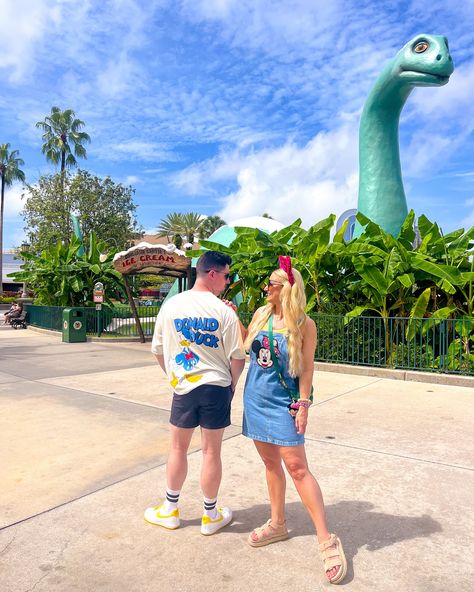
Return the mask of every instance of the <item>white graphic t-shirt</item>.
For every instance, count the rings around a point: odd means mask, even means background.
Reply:
[[[173,297],[162,306],[157,317],[151,349],[153,353],[163,355],[167,374],[170,384],[176,394],[186,394],[198,386],[206,384],[211,384],[225,387],[231,385],[230,358],[245,359],[245,353],[238,320],[235,312],[210,292],[193,290],[184,292]]]

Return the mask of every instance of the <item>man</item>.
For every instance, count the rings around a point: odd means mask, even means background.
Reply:
[[[178,505],[179,496],[187,473],[187,453],[194,430],[198,425],[201,429],[202,460],[201,487],[204,497],[204,511],[201,523],[201,534],[212,535],[232,521],[232,511],[229,507],[217,508],[217,497],[222,475],[221,448],[224,430],[230,423],[230,408],[234,390],[245,363],[245,354],[238,319],[234,311],[223,303],[217,296],[225,290],[229,282],[230,257],[215,251],[208,251],[198,259],[196,270],[197,278],[193,288],[173,297],[163,305],[157,318],[152,345],[152,350],[160,366],[165,372],[174,391],[170,418],[171,444],[166,473],[167,479],[166,498],[163,504],[145,511],[145,521],[170,529],[177,529],[180,523]]]

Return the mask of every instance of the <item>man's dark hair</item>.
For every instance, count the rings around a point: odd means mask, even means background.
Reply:
[[[206,251],[199,259],[196,266],[196,271],[198,276],[202,276],[210,270],[213,269],[220,271],[227,265],[231,265],[232,260],[230,256],[216,251]]]

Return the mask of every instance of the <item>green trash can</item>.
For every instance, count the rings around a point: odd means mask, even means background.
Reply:
[[[63,320],[62,341],[70,343],[87,342],[85,318],[81,309],[77,308],[67,308],[63,310]]]

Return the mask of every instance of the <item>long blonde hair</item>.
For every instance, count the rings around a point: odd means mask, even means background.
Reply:
[[[300,272],[293,268],[292,270],[295,281],[293,285],[290,284],[287,273],[281,269],[277,269],[272,273],[283,285],[280,294],[280,300],[283,314],[288,332],[289,372],[291,376],[296,377],[301,374],[302,366],[303,325],[306,318],[305,312],[306,300],[303,281]],[[250,349],[253,341],[258,333],[266,324],[271,314],[274,313],[273,306],[268,303],[258,311],[248,328],[248,333],[245,342],[245,348]]]

